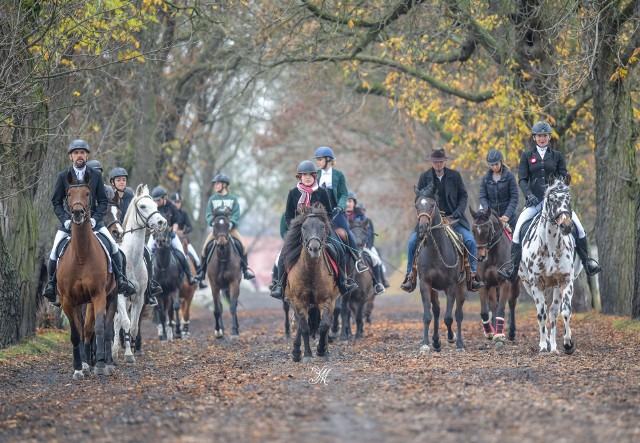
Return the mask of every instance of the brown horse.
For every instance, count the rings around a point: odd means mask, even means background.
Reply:
[[[508,339],[514,341],[516,331],[515,310],[520,290],[520,278],[511,285],[498,274],[498,270],[510,259],[510,240],[505,233],[503,225],[497,214],[489,209],[485,212],[476,212],[470,208],[471,215],[473,216],[472,231],[478,247],[478,260],[477,275],[486,285],[479,290],[481,306],[481,316],[485,337],[493,341],[498,346],[504,345],[504,326],[505,304],[509,301],[510,313]],[[493,314],[491,319],[489,313]]]
[[[188,338],[190,335],[189,329],[190,315],[190,308],[197,286],[198,285],[190,285],[187,279],[182,279],[182,283],[179,290],[180,311],[182,330],[176,332],[176,337]],[[178,231],[178,237],[183,247],[183,251],[188,251],[188,238],[184,231]],[[189,266],[190,266],[192,275],[195,275],[196,271],[195,265],[189,254],[187,254]]]
[[[211,255],[207,267],[207,273],[214,302],[215,332],[215,337],[219,339],[224,338],[224,329],[222,319],[223,308],[220,293],[223,293],[228,302],[232,320],[231,340],[238,340],[239,329],[237,310],[238,300],[240,289],[240,283],[242,276],[240,255],[233,243],[234,239],[230,234],[231,230],[231,223],[229,219],[231,212],[229,207],[221,207],[216,209],[215,217],[213,223],[214,239],[206,249],[206,254]]]
[[[329,220],[323,208],[311,208],[294,219],[286,236],[282,251],[283,262],[288,272],[287,282],[284,293],[289,300],[296,317],[296,333],[292,354],[293,361],[297,362],[301,360],[301,341],[304,340],[304,363],[312,363],[312,353],[310,345],[310,335],[320,334],[317,349],[317,355],[328,360],[327,349],[329,328],[339,291],[334,282],[333,269],[325,249],[330,229]]]
[[[461,326],[463,318],[463,312],[462,308],[465,300],[465,286],[463,260],[452,241],[445,232],[446,222],[440,214],[437,204],[433,186],[431,185],[421,190],[415,189],[416,197],[415,203],[418,225],[418,235],[420,239],[420,247],[418,253],[418,277],[423,305],[423,323],[424,327],[422,352],[441,351],[441,343],[438,335],[440,308],[438,291],[443,291],[447,299],[447,306],[444,321],[447,328],[447,340],[451,343],[456,342],[457,350],[464,351]],[[433,343],[433,349],[430,345],[428,333],[433,311],[434,320]],[[457,325],[457,334],[452,330],[453,318],[452,312],[454,301],[456,306],[455,317]]]
[[[349,302],[351,313],[354,315],[356,323],[356,331],[355,338],[363,338],[363,319],[366,304],[370,301],[372,303],[375,296],[373,285],[373,267],[370,263],[368,271],[360,273],[355,273],[355,278],[358,288],[351,294]],[[368,218],[363,221],[359,221],[353,220],[349,222],[350,229],[354,236],[356,241],[356,246],[361,252],[365,247],[370,227]]]
[[[111,346],[113,338],[113,319],[116,308],[116,282],[113,274],[108,273],[108,260],[106,252],[93,232],[90,220],[91,194],[86,173],[84,182],[77,182],[70,172],[67,177],[69,185],[66,196],[65,207],[71,218],[71,239],[57,266],[57,287],[62,309],[69,319],[73,349],[74,380],[84,379],[82,356],[80,341],[84,338],[85,350],[89,351],[94,333],[96,338],[95,358],[96,362],[94,375],[109,375],[113,369]],[[83,322],[82,307],[87,303],[86,320]]]
[[[124,230],[120,221],[122,217],[121,211],[118,205],[112,201],[109,201],[108,208],[107,212],[104,214],[103,219],[105,226],[115,241],[120,244],[122,241],[124,234]]]

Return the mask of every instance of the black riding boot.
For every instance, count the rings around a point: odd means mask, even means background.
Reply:
[[[148,275],[148,279],[147,286],[145,292],[145,303],[152,307],[158,306],[157,298],[156,300],[155,295],[163,292],[162,288],[158,282],[153,279],[152,264],[150,255],[149,251],[145,246],[143,249],[143,258]]]
[[[586,273],[590,276],[596,275],[596,274],[601,272],[602,270],[601,266],[593,259],[588,257],[588,248],[587,237],[577,239],[576,244],[577,253],[580,258]]]
[[[358,287],[357,283],[350,278],[346,277],[344,273],[346,268],[346,254],[340,254],[338,261],[338,273],[335,279],[339,290],[342,295],[346,295],[357,289]]]
[[[512,283],[517,279],[522,253],[522,248],[520,244],[512,242],[511,247],[511,267],[509,270],[501,269],[497,273],[504,278]]]
[[[59,308],[61,305],[57,295],[56,285],[57,281],[56,278],[57,260],[53,260],[49,259],[47,268],[48,276],[49,280],[44,290],[42,295],[49,300],[52,305]]]
[[[119,250],[111,254],[112,264],[113,269],[116,280],[117,288],[118,292],[128,297],[136,293],[136,290],[133,284],[127,279],[125,271],[124,254]]]
[[[345,249],[347,250],[354,259],[355,263],[356,270],[359,274],[360,273],[367,271],[369,268],[366,264],[362,258],[362,256],[359,251],[346,245]]]
[[[284,299],[284,289],[283,289],[286,285],[286,274],[284,269],[284,265],[281,256],[278,261],[277,270],[277,280],[275,284],[271,289],[270,294],[273,297],[277,299]]]
[[[191,269],[187,260],[186,256],[178,251],[177,251],[176,255],[177,255],[184,271],[189,285],[193,285],[197,283],[197,281],[193,276],[191,273]]]
[[[271,290],[277,285],[278,281],[278,266],[274,264],[274,265],[272,269],[272,280],[268,287],[269,289],[270,290]]]
[[[255,274],[249,269],[248,268],[248,263],[247,254],[245,254],[241,256],[241,263],[243,274],[245,280],[250,280],[254,278],[255,278]]]
[[[407,273],[403,282],[401,285],[401,289],[405,291],[410,293],[414,291],[417,285],[417,277],[413,275],[414,270],[413,263],[409,263],[410,269],[409,273]],[[415,260],[417,259],[416,254],[417,247],[420,242],[416,241],[411,256]]]
[[[383,280],[382,274],[383,275],[381,264],[376,266],[374,266],[374,291],[375,295],[381,294],[381,293],[385,292],[385,286],[381,283]]]

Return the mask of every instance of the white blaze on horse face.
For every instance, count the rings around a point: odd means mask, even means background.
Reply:
[[[224,220],[220,219],[222,220],[218,220],[220,221],[218,222],[220,225],[224,225]]]
[[[423,198],[420,203],[422,204],[420,205],[424,205],[422,206],[426,205],[427,201],[425,198]]]

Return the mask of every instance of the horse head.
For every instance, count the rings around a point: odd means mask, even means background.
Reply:
[[[356,245],[358,249],[362,250],[366,245],[368,235],[369,231],[369,219],[365,219],[364,221],[351,220],[349,224],[350,225],[350,229],[354,236],[356,241]]]
[[[156,242],[157,248],[171,248],[171,240],[170,236],[172,231],[169,229],[163,229],[159,230],[155,230],[152,235]]]
[[[415,202],[415,206],[417,214],[418,230],[418,235],[423,238],[431,229],[434,224],[439,224],[442,220],[437,205],[434,187],[433,184],[428,184],[425,188],[421,189],[414,187],[414,191],[416,195]]]
[[[120,222],[121,214],[120,208],[114,202],[110,201],[108,206],[108,210],[103,217],[103,220],[107,229],[113,238],[117,243],[121,242],[124,235],[124,230]]]
[[[66,212],[70,214],[72,222],[77,225],[82,225],[85,221],[90,219],[91,215],[91,194],[89,184],[89,174],[84,173],[84,180],[80,181],[76,180],[75,175],[70,172],[67,175],[67,180],[69,184],[65,199]]]
[[[140,184],[136,189],[135,195],[125,216],[124,224],[128,229],[135,230],[147,228],[157,231],[165,230],[168,226],[166,220],[158,210],[158,206],[149,193],[147,185]],[[131,226],[132,222],[135,226]]]
[[[216,240],[217,245],[222,247],[226,245],[229,240],[229,236],[231,231],[232,231],[231,222],[229,218],[231,213],[231,209],[225,206],[221,206],[216,208],[214,214],[214,219],[212,224],[214,233],[214,237]]]
[[[547,188],[545,193],[544,206],[543,211],[547,219],[552,221],[560,230],[563,235],[570,235],[572,228],[572,220],[571,197],[568,185],[571,180],[570,174],[565,177],[552,174],[549,180],[550,184]]]
[[[489,249],[499,240],[502,233],[501,222],[496,213],[489,208],[485,211],[480,211],[476,212],[470,207],[470,212],[473,218],[472,225],[472,233],[477,244],[478,252],[477,258],[479,262],[486,261]]]
[[[324,209],[314,207],[309,209],[306,213],[302,214],[303,220],[301,227],[301,238],[303,246],[312,258],[317,258],[320,256],[322,248],[326,242],[330,229],[329,220],[325,213]]]

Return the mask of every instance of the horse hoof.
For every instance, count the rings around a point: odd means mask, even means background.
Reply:
[[[484,333],[485,338],[489,340],[493,340],[494,338],[494,334],[486,333]]]
[[[83,371],[81,370],[75,370],[73,376],[73,380],[84,380],[84,378],[85,376]]]
[[[515,333],[509,333],[507,337],[509,341],[515,341],[516,336]]]
[[[447,339],[449,343],[455,343],[457,340],[457,336],[456,332],[453,332],[453,334],[452,338],[449,338],[447,335]]]
[[[328,336],[328,343],[334,343],[335,341],[335,337],[331,336]]]
[[[429,345],[425,344],[426,345],[421,346],[420,351],[421,354],[429,354],[432,350]]]
[[[313,363],[313,357],[307,356],[305,356],[302,361],[303,363],[308,364]]]
[[[102,365],[100,366],[96,365],[96,366],[94,369],[93,374],[97,376],[104,375],[109,375],[107,372],[106,366]]]
[[[129,355],[125,355],[124,358],[125,363],[135,364],[135,358],[133,354]]]
[[[576,348],[575,343],[573,340],[570,340],[570,342],[567,346],[567,344],[564,344],[564,353],[567,355],[572,355],[575,351]]]
[[[90,373],[90,367],[88,363],[83,362],[82,365],[82,371],[85,375],[89,375]]]
[[[462,347],[458,348],[455,350],[460,353],[465,353],[467,352],[466,348]]]
[[[292,355],[292,361],[295,362],[300,362],[301,360],[301,356],[299,355]]]
[[[494,339],[493,342],[495,348],[502,348],[505,346],[505,342],[504,339]]]
[[[239,336],[237,335],[231,335],[230,337],[230,341],[233,342],[237,342],[239,338]]]
[[[330,355],[329,354],[325,354],[327,355],[322,356],[322,360],[325,362],[331,362],[331,360],[332,360]]]
[[[115,366],[113,365],[106,365],[105,368],[106,375],[112,375],[115,371]]]
[[[223,330],[219,329],[220,330],[215,330],[215,336],[218,340],[219,339],[223,338],[224,334]]]
[[[493,338],[493,341],[504,341],[505,337],[505,335],[503,334],[495,334]]]

